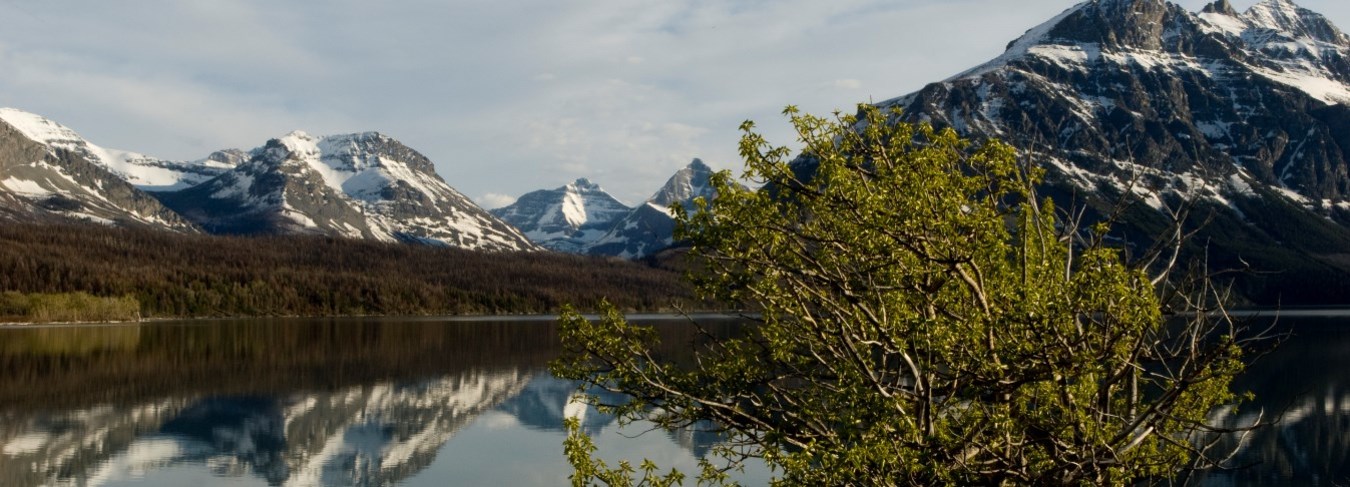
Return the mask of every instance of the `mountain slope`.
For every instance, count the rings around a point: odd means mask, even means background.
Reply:
[[[115,224],[141,225],[180,231],[194,231],[194,226],[163,206],[156,199],[132,184],[129,180],[153,184],[184,180],[190,172],[167,169],[153,159],[133,153],[103,149],[87,142],[72,130],[37,115],[9,108],[0,108],[0,209],[0,213],[22,220],[73,219]]]
[[[1350,40],[1323,17],[1285,0],[1266,0],[1240,14],[1222,0],[1195,14],[1163,0],[1095,0],[1078,4],[1009,44],[1007,51],[991,62],[880,105],[901,108],[905,119],[951,127],[972,138],[997,137],[1015,145],[1032,160],[1050,168],[1049,193],[1101,208],[1124,196],[1140,201],[1123,231],[1140,240],[1160,230],[1162,212],[1187,200],[1199,203],[1199,214],[1214,215],[1203,236],[1228,235],[1227,239],[1211,239],[1211,266],[1250,263],[1272,270],[1289,270],[1288,278],[1270,277],[1246,291],[1264,301],[1278,300],[1280,282],[1302,279],[1337,282],[1350,274],[1342,255],[1350,248],[1350,180],[1346,157],[1350,144]],[[1350,299],[1350,288],[1342,284],[1293,299],[1326,302]]]
[[[596,185],[583,177],[570,184],[551,190],[539,190],[522,195],[514,204],[490,212],[520,230],[532,241],[546,248],[564,252],[579,252],[588,245],[604,235],[613,224],[632,210]]]
[[[87,141],[73,130],[40,116],[14,109],[0,108],[0,117],[30,139],[53,149],[68,151],[99,165],[136,187],[148,191],[181,189],[204,181],[236,166],[239,160],[230,158],[231,152],[223,151],[201,160],[192,162],[168,161],[133,152],[104,148]]]
[[[376,240],[421,242],[484,250],[530,250],[537,248],[516,230],[475,205],[436,174],[429,159],[389,137],[375,132],[324,137],[294,132],[249,152],[247,160],[232,170],[190,188],[158,194],[162,202],[209,231],[223,233],[307,233]]]
[[[655,194],[612,225],[604,235],[584,249],[588,254],[636,258],[648,256],[673,244],[675,223],[669,208],[677,203],[691,209],[693,200],[699,197],[712,199],[715,195],[708,181],[714,171],[698,159],[694,159],[688,166],[676,172]]]

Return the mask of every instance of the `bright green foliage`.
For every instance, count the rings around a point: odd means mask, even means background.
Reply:
[[[131,296],[111,297],[96,297],[83,292],[69,293],[34,293],[28,294],[9,291],[0,294],[0,320],[11,320],[35,323],[70,322],[140,321],[140,305],[137,299]]]
[[[556,364],[556,373],[633,395],[637,400],[617,410],[631,419],[659,409],[658,423],[669,428],[712,419],[726,428],[732,444],[746,445],[776,469],[786,485],[992,485],[1015,484],[1122,485],[1172,478],[1205,452],[1192,443],[1213,407],[1232,400],[1228,384],[1243,365],[1230,321],[1201,314],[1184,324],[1165,325],[1156,286],[1145,272],[1125,264],[1121,252],[1103,244],[1104,226],[1082,232],[1057,220],[1053,205],[1034,196],[1039,173],[1018,163],[1010,146],[994,141],[974,146],[951,131],[893,121],[894,114],[863,106],[859,116],[813,117],[786,110],[805,147],[797,164],[790,164],[791,150],[770,145],[746,122],[740,151],[746,162],[744,178],[764,185],[761,189],[745,189],[724,172],[715,176],[716,202],[700,201],[692,215],[677,207],[681,234],[708,268],[695,279],[708,297],[751,305],[764,318],[742,338],[722,341],[700,353],[697,367],[670,365],[651,354],[655,335],[611,312],[596,324],[570,313],[563,318],[564,343],[572,353]],[[575,465],[586,465],[580,450],[570,449]]]

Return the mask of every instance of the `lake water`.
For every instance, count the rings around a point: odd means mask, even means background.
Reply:
[[[560,350],[551,321],[450,321],[434,319],[281,319],[206,321],[119,326],[0,328],[0,486],[13,487],[48,485],[106,486],[399,485],[565,485],[570,469],[562,455],[562,419],[576,385],[550,377],[544,367]],[[1207,485],[1350,485],[1350,384],[1350,317],[1302,316],[1282,321],[1294,334],[1283,346],[1254,365],[1239,386],[1256,392],[1258,400],[1235,416],[1249,418],[1258,407],[1286,412],[1284,422],[1244,444],[1240,457],[1256,467],[1207,477]],[[638,424],[621,430],[613,420],[590,410],[584,416],[584,429],[596,436],[602,459],[649,459],[690,472],[718,439],[703,431],[648,432]],[[660,327],[667,344],[689,343],[698,337],[686,323],[646,318]],[[766,485],[771,473],[754,465],[740,477],[745,485]]]

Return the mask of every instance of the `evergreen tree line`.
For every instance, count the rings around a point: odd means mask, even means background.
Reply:
[[[402,315],[545,313],[559,310],[565,302],[590,310],[606,299],[624,309],[653,311],[695,306],[691,291],[678,273],[626,261],[551,253],[486,253],[460,249],[306,236],[218,236],[177,234],[148,229],[76,224],[6,223],[0,226],[0,290],[21,293],[82,293],[103,297],[130,297],[138,301],[144,317]]]

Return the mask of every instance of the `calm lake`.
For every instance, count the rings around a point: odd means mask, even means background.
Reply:
[[[565,485],[570,469],[562,455],[562,420],[576,385],[551,377],[544,367],[560,350],[552,321],[401,319],[253,319],[83,327],[0,328],[0,485],[11,487],[50,485],[100,486],[391,485]],[[1350,485],[1350,315],[1306,313],[1282,318],[1280,327],[1294,332],[1285,344],[1252,366],[1238,386],[1256,393],[1256,401],[1236,414],[1237,422],[1258,410],[1285,411],[1283,422],[1243,444],[1239,458],[1256,466],[1236,472],[1209,475],[1207,485]],[[703,431],[649,432],[639,424],[620,429],[613,419],[589,410],[582,416],[585,429],[597,437],[601,456],[609,461],[649,459],[690,472],[718,438]],[[685,321],[651,318],[636,320],[659,325],[666,343],[687,344],[700,338]],[[765,485],[772,473],[754,465],[738,478],[746,485]],[[734,330],[734,321],[713,321],[713,329]]]

